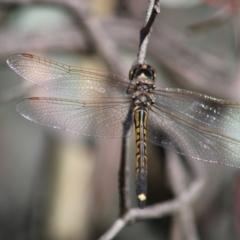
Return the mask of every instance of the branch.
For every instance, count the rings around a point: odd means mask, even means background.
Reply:
[[[176,196],[180,196],[182,192],[186,189],[186,172],[183,168],[183,165],[181,164],[181,160],[179,156],[173,152],[166,150],[167,162],[167,168],[168,170],[170,183],[172,187],[173,191]],[[191,208],[192,207],[187,204],[183,204],[181,209],[179,213],[180,217],[181,224],[180,229],[184,230],[183,231],[183,237],[184,239],[193,240],[199,240],[199,237],[197,233],[194,216],[193,212]],[[195,164],[197,168],[201,168],[200,167],[197,161],[193,161],[194,166]],[[204,175],[201,180],[197,180],[197,181],[201,181],[205,179]],[[193,160],[191,160],[187,158],[186,160],[188,161],[192,161]],[[176,218],[177,220],[180,218]],[[179,240],[179,235],[178,238]]]
[[[144,26],[141,30],[140,33],[140,41],[138,54],[137,61],[138,63],[142,64],[145,62],[145,58],[147,46],[149,41],[150,34],[152,30],[152,26],[154,21],[157,14],[160,13],[160,0],[149,0],[149,4],[146,16],[146,18]]]
[[[120,166],[119,175],[119,181],[120,203],[120,216],[121,216],[126,213],[129,209],[130,205],[131,205],[129,195],[129,189],[128,172],[129,172],[127,164],[127,156],[126,152],[127,146],[126,138],[125,136],[122,140],[121,162]],[[141,29],[140,34],[140,43],[138,55],[138,63],[143,63],[145,58],[146,50],[148,41],[150,34],[150,30],[156,16],[160,11],[160,0],[156,1],[150,0],[145,22],[144,27]],[[130,129],[124,129],[127,131]],[[126,134],[123,135],[126,136]]]
[[[126,137],[123,137],[122,140],[121,155],[119,171],[119,217],[122,217],[125,213],[129,211],[131,204],[129,190],[130,192],[129,179],[129,170],[127,153],[128,145],[127,143],[128,141],[127,137]],[[125,129],[126,131],[123,136],[127,136],[126,135],[129,129]]]
[[[109,240],[116,236],[125,226],[132,222],[139,220],[145,220],[151,218],[159,218],[164,216],[174,214],[182,211],[182,206],[187,206],[192,204],[200,195],[202,191],[206,181],[204,172],[202,170],[194,160],[189,160],[189,164],[191,165],[193,171],[196,178],[190,185],[190,186],[183,191],[176,199],[172,200],[162,203],[153,205],[149,207],[142,209],[134,208],[128,211],[122,218],[118,218],[107,232],[98,239],[100,240]]]

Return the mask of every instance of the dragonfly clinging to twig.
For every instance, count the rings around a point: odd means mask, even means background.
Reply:
[[[237,103],[215,98],[207,95],[183,89],[159,87],[155,86],[156,70],[149,64],[137,64],[132,67],[129,74],[129,78],[118,76],[112,73],[108,73],[91,69],[70,66],[39,57],[28,54],[18,54],[10,57],[7,61],[8,65],[20,76],[33,83],[54,92],[68,96],[76,99],[33,97],[22,100],[17,105],[17,110],[21,115],[30,120],[44,125],[68,131],[76,134],[104,138],[119,138],[131,136],[131,127],[135,125],[136,145],[136,189],[139,205],[142,209],[145,205],[147,188],[147,140],[153,143],[198,160],[240,167],[240,141],[218,133],[217,130],[240,131],[240,107]],[[215,131],[210,130],[215,127]]]

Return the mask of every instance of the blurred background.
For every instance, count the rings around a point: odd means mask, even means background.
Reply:
[[[111,226],[118,216],[118,172],[120,161],[121,139],[107,140],[79,136],[41,126],[22,118],[15,110],[15,105],[20,99],[30,96],[57,96],[33,85],[18,77],[7,65],[5,60],[11,55],[17,53],[28,53],[44,57],[67,64],[114,72],[126,76],[137,55],[139,40],[139,32],[144,22],[148,1],[138,0],[114,0],[68,1],[0,0],[0,239],[57,239],[64,240],[87,239],[97,239]],[[240,9],[238,1],[208,0],[161,0],[161,13],[156,17],[147,53],[147,61],[158,69],[158,86],[164,86],[185,88],[223,98],[240,102],[240,86],[239,49]],[[184,222],[192,226],[196,231],[194,239],[190,233],[184,232],[180,215],[168,216],[160,219],[138,222],[124,228],[114,239],[167,239],[176,240],[191,239],[214,240],[231,240],[240,239],[240,175],[238,169],[200,162],[198,166],[202,169],[206,183],[200,196],[188,209],[192,217]],[[169,178],[168,160],[164,151],[156,146],[149,144],[148,205],[173,199],[176,193]],[[137,207],[134,182],[135,144],[134,136],[129,140],[130,178],[130,192],[133,207]],[[86,6],[91,15],[87,17],[97,20],[101,31],[93,26],[86,19],[85,13],[78,10],[77,5]],[[186,173],[186,187],[193,181]],[[114,63],[109,63],[107,55],[114,59]]]

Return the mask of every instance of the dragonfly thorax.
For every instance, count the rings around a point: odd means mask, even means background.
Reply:
[[[154,102],[154,98],[152,92],[155,88],[155,84],[154,84],[156,77],[156,71],[152,66],[145,64],[137,64],[132,67],[132,68],[129,73],[129,79],[132,80],[132,84],[133,88],[131,88],[132,96],[133,101],[134,99],[134,104],[137,106],[143,106],[150,107]]]
[[[135,85],[137,91],[151,92],[155,89],[155,85],[153,81],[151,79],[140,77],[142,78],[134,79],[133,82]]]
[[[144,106],[149,107],[154,104],[154,99],[153,94],[148,93],[144,91],[139,91],[135,92],[132,96],[133,101],[134,99],[134,104],[137,106]]]

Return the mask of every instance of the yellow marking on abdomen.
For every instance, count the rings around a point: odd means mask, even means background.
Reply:
[[[147,149],[146,138],[147,130],[146,130],[148,115],[148,108],[141,106],[137,106],[134,110],[135,136],[136,134],[136,170],[136,190],[138,198],[139,207],[142,208],[145,206],[146,199],[147,185]]]

